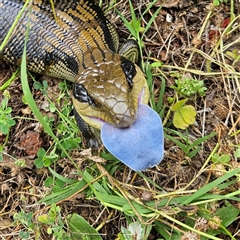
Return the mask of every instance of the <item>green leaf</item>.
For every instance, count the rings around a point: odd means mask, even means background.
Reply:
[[[168,139],[172,141],[178,145],[185,153],[188,151],[188,147],[184,144],[182,143],[178,140],[176,140],[178,139],[174,137],[165,133],[164,135],[166,139]]]
[[[216,154],[213,154],[212,158],[212,162],[214,163],[218,163],[218,164],[222,163],[226,163],[230,161],[231,159],[230,155],[228,154],[223,154],[220,156],[221,155],[214,153]]]
[[[7,125],[3,124],[1,124],[0,127],[0,133],[5,134],[3,135],[7,134],[9,129]]]
[[[99,234],[84,218],[79,215],[74,213],[74,214],[68,216],[68,224],[71,232],[71,236],[73,240],[102,240],[102,239]]]
[[[160,67],[164,64],[161,62],[153,62],[151,65],[152,68],[159,67]]]
[[[220,4],[219,0],[214,0],[213,2],[214,6],[219,6]]]
[[[185,102],[186,103],[188,99],[185,99],[177,101],[174,105],[170,107],[171,111],[176,111],[180,109],[184,104],[185,106]]]
[[[222,223],[221,223],[224,227],[228,227],[230,224],[236,220],[240,212],[240,210],[236,208],[231,205],[230,205],[226,207],[222,207],[217,210],[215,215],[218,216],[220,216],[220,218],[222,221]]]
[[[42,168],[44,164],[42,158],[38,157],[40,158],[35,159],[34,163],[37,168]]]
[[[48,214],[42,214],[44,215],[40,215],[38,218],[38,221],[42,223],[48,224],[49,222],[49,218]]]
[[[189,124],[185,122],[181,115],[180,111],[176,111],[174,114],[173,119],[173,123],[176,128],[185,129],[189,126]]]
[[[40,148],[37,153],[37,156],[40,157],[44,157],[46,153],[45,149],[44,148]]]
[[[218,133],[214,132],[212,133],[210,133],[210,134],[203,137],[199,138],[195,141],[189,146],[189,149],[192,149],[197,146],[201,144],[207,140],[213,137]]]
[[[12,108],[8,107],[7,107],[4,112],[6,115],[11,113],[12,112]]]
[[[133,27],[133,29],[137,32],[143,32],[144,30],[145,29],[141,27],[141,19],[140,19],[133,21],[133,20],[128,23]]]
[[[26,105],[28,105],[28,102],[26,98],[26,95],[23,95],[22,98],[22,102]]]
[[[173,119],[173,123],[176,128],[185,129],[190,125],[194,123],[195,122],[196,112],[196,111],[193,106],[189,105],[185,105],[187,106],[180,107],[174,114]]]
[[[194,123],[196,118],[195,119],[196,115],[196,111],[195,108],[191,105],[187,105],[185,106],[184,106],[181,108],[179,110],[183,119],[184,119],[184,121],[190,125]]]
[[[147,21],[147,25],[146,26],[143,34],[142,35],[142,40],[143,38],[144,37],[146,32],[149,30],[152,25],[152,24],[155,20],[159,13],[161,9],[161,7],[158,8],[158,9],[154,11],[154,13],[151,18]],[[150,9],[154,6],[157,1],[157,0],[153,1],[151,1],[148,5],[146,9],[143,14],[144,15],[149,12]]]
[[[47,232],[49,235],[52,234],[52,228],[48,227],[47,230]]]
[[[5,97],[2,101],[1,105],[2,109],[5,109],[7,107],[8,99],[6,98]]]
[[[9,119],[8,124],[9,127],[14,126],[16,123],[16,121],[12,119]]]
[[[22,239],[29,239],[30,235],[30,234],[31,233],[22,231],[20,232],[19,233],[19,237]]]
[[[234,157],[236,158],[240,158],[240,148],[237,148],[235,152],[234,150]]]
[[[44,186],[47,187],[49,187],[54,184],[54,181],[52,177],[48,177],[44,182]]]

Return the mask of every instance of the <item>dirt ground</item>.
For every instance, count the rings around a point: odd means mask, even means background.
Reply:
[[[212,1],[180,1],[162,1],[158,0],[141,20],[141,26],[144,28],[155,11],[162,5],[162,8],[145,35],[143,39],[144,44],[143,49],[144,61],[153,62],[155,58],[162,62],[161,70],[166,81],[166,89],[164,94],[165,114],[163,114],[163,122],[170,105],[168,99],[174,96],[174,90],[169,87],[175,84],[172,74],[177,70],[191,78],[204,81],[204,85],[207,89],[205,96],[189,100],[197,111],[196,123],[188,128],[190,140],[195,140],[205,135],[216,132],[215,136],[203,143],[200,151],[190,159],[175,142],[165,139],[165,156],[163,161],[159,166],[159,173],[156,178],[149,171],[148,176],[166,191],[170,192],[184,187],[194,178],[218,142],[219,144],[218,153],[230,155],[234,160],[234,146],[240,145],[240,134],[231,135],[240,129],[240,121],[239,117],[240,105],[239,82],[227,79],[225,64],[231,66],[233,71],[239,72],[239,62],[227,57],[222,67],[211,61],[210,67],[213,74],[202,74],[207,72],[208,57],[203,54],[210,56],[220,62],[222,53],[218,52],[219,55],[211,55],[219,40],[222,33],[227,27],[230,21],[230,0],[217,7],[213,7]],[[51,145],[53,140],[45,133],[27,106],[22,101],[23,94],[21,84],[18,77],[7,89],[11,97],[8,104],[12,109],[12,115],[17,123],[11,128],[9,136],[0,133],[0,145],[4,144],[7,136],[8,140],[4,148],[3,160],[0,164],[0,239],[18,239],[19,227],[12,226],[13,215],[24,209],[33,212],[44,211],[45,205],[36,203],[51,190],[44,185],[44,181],[52,174],[45,168],[36,168],[34,162],[37,157],[37,153],[40,148],[48,149]],[[121,211],[111,210],[111,218],[109,219],[109,212],[104,211],[98,200],[86,198],[84,194],[80,194],[59,204],[62,215],[76,212],[80,214],[91,224],[95,227],[101,222],[105,223],[100,232],[104,239],[116,239],[122,225],[126,225],[126,220]],[[32,88],[32,93],[39,108],[44,116],[53,117],[53,126],[58,120],[58,115],[46,110],[47,100],[40,91],[33,88],[33,82],[29,77],[29,83]],[[105,13],[116,27],[122,42],[129,36],[129,32],[116,12],[113,8]],[[68,159],[63,158],[55,164],[55,171],[64,176],[70,178],[75,168]],[[44,76],[34,75],[36,81],[46,80],[49,87],[48,92],[54,92],[50,98],[56,102],[56,95],[60,93],[58,85],[59,80]],[[205,171],[189,186],[187,190],[198,189],[216,177],[212,172]],[[16,67],[0,61],[0,86],[11,77]],[[150,2],[146,0],[132,1],[137,16],[141,16]],[[119,1],[116,7],[127,19],[131,19],[131,15],[128,1]],[[223,40],[224,47],[239,38],[239,28]],[[161,81],[156,70],[154,79],[155,99],[158,100]],[[67,105],[71,108],[71,83],[69,83],[66,97]],[[79,151],[70,152],[74,159],[82,158],[83,147],[79,147]],[[124,179],[128,170],[123,171],[117,171],[115,176],[120,182]],[[238,219],[228,228],[234,233],[240,228]],[[235,1],[234,15],[239,16],[240,10],[240,1]],[[46,234],[46,229],[41,229],[41,239],[55,239]],[[13,160],[25,160],[25,165],[21,167],[15,164]],[[139,176],[133,182],[137,185],[146,184]],[[153,230],[148,239],[156,239],[160,236]],[[226,50],[239,49],[239,43]],[[171,115],[165,127],[171,126]],[[207,18],[203,33],[199,35]],[[65,102],[57,103],[60,109]],[[0,92],[0,103],[3,98],[2,92]],[[89,164],[87,159],[82,166]],[[239,159],[234,162],[239,166]],[[106,2],[102,8],[107,9]],[[240,238],[240,232],[236,237]],[[240,24],[237,20],[235,24]]]

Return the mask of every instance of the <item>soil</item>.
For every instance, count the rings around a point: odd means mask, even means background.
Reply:
[[[145,28],[151,17],[160,6],[163,6],[143,38],[143,60],[151,63],[156,59],[161,62],[160,70],[153,68],[154,78],[154,96],[157,102],[162,84],[161,77],[165,78],[166,86],[164,97],[165,110],[163,116],[163,123],[166,119],[165,127],[177,130],[172,124],[172,113],[165,119],[170,106],[169,99],[174,97],[174,90],[170,87],[176,84],[173,73],[178,71],[185,77],[204,81],[204,85],[207,89],[205,96],[198,96],[188,101],[193,105],[197,111],[196,122],[188,128],[189,142],[193,141],[216,131],[216,135],[203,143],[199,152],[192,158],[187,157],[185,152],[174,142],[169,139],[165,138],[165,156],[163,162],[154,170],[150,170],[145,174],[168,193],[188,186],[188,190],[195,190],[208,183],[217,177],[217,172],[211,171],[211,164],[207,165],[205,170],[200,175],[190,186],[189,183],[198,173],[218,143],[217,154],[227,154],[231,157],[230,165],[240,166],[239,158],[234,157],[235,146],[240,145],[240,134],[235,134],[240,128],[240,94],[239,79],[227,74],[225,66],[227,64],[232,67],[232,71],[239,73],[240,63],[228,57],[224,63],[221,56],[228,51],[239,50],[239,43],[232,46],[222,53],[212,54],[224,31],[230,24],[230,0],[214,8],[212,1],[180,1],[159,1],[141,18],[141,26]],[[21,227],[12,225],[14,214],[26,210],[36,213],[43,213],[47,211],[46,206],[37,202],[49,193],[50,189],[44,185],[44,181],[52,175],[47,168],[36,168],[34,161],[40,148],[48,149],[53,143],[51,137],[43,131],[43,128],[36,119],[28,106],[22,102],[23,93],[19,76],[7,89],[10,95],[8,106],[12,108],[12,116],[17,123],[10,130],[9,136],[0,133],[0,145],[5,144],[6,137],[8,139],[4,149],[3,159],[0,163],[0,239],[19,239],[18,235]],[[97,199],[86,197],[85,193],[80,193],[59,203],[62,216],[72,213],[77,213],[83,216],[94,228],[104,222],[100,232],[103,239],[116,239],[121,227],[128,225],[125,216],[121,211],[103,208]],[[43,115],[53,118],[53,127],[58,121],[58,115],[48,110],[49,103],[44,95],[33,87],[33,82],[29,76],[29,83],[32,89],[32,94]],[[115,26],[119,34],[121,43],[128,39],[129,33],[114,8],[107,10],[107,3],[102,6],[106,11],[106,15]],[[145,180],[139,176],[135,176],[127,167],[122,166],[113,176],[120,182],[126,183],[132,177],[131,184],[138,186],[146,186]],[[76,160],[80,159],[82,169],[92,162],[91,158],[102,162],[102,158],[96,159],[99,153],[88,151],[83,146],[79,146],[79,150],[70,153]],[[57,79],[34,74],[35,79],[41,82],[46,79],[49,87],[48,91],[50,99],[58,105],[60,110],[64,102],[56,103],[56,97],[60,92]],[[55,171],[68,178],[76,178],[74,164],[64,157],[55,163]],[[0,86],[10,79],[17,67],[0,61]],[[149,4],[147,0],[132,1],[137,17],[141,16]],[[116,7],[127,19],[132,19],[128,1],[119,1]],[[222,45],[226,46],[239,38],[239,28],[223,38]],[[128,191],[146,201],[154,197],[148,192],[142,192],[130,188]],[[238,233],[235,237],[240,239],[239,224],[237,220],[228,228],[232,234]],[[67,103],[71,108],[71,83],[69,82],[66,99]],[[40,239],[55,239],[46,233],[46,229],[41,228]],[[239,16],[240,10],[240,1],[235,1],[234,15]],[[161,237],[153,229],[148,239],[156,239]],[[16,160],[23,161],[24,166],[15,165]],[[206,74],[209,64],[212,74]],[[3,92],[0,92],[0,103],[3,98]],[[206,27],[202,28],[207,18]],[[186,131],[178,130],[185,135]],[[240,24],[237,20],[234,24]],[[180,141],[180,137],[174,137]],[[161,70],[162,75],[158,77]],[[212,14],[208,16],[210,10]],[[80,131],[77,135],[81,136]],[[239,188],[238,184],[235,190]],[[207,61],[208,57],[211,61]],[[36,239],[32,237],[28,239]]]

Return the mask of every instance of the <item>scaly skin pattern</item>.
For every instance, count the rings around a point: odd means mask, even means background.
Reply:
[[[68,80],[74,82],[73,93],[73,103],[76,110],[83,120],[95,128],[100,129],[103,121],[107,122],[121,128],[130,126],[136,120],[138,105],[140,102],[147,103],[148,99],[148,88],[143,74],[139,68],[135,64],[116,53],[118,49],[118,38],[115,30],[108,20],[104,16],[99,6],[95,5],[93,1],[73,0],[68,1],[60,0],[53,0],[54,8],[51,5],[49,0],[32,0],[20,17],[15,28],[3,49],[0,53],[0,57],[5,61],[20,66],[27,29],[29,29],[29,33],[27,37],[27,68],[31,71]],[[23,6],[25,1],[15,0],[0,0],[0,43],[1,45],[19,12]]]

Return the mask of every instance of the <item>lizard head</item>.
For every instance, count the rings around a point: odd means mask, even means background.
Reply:
[[[75,81],[73,89],[73,100],[74,106],[79,115],[91,126],[100,130],[102,123],[106,122],[120,128],[128,127],[133,124],[137,117],[138,107],[139,103],[147,103],[149,95],[148,88],[144,75],[138,66],[120,55],[106,52],[104,54],[105,58],[99,62],[91,57],[102,53],[95,52],[85,56],[83,69]]]

